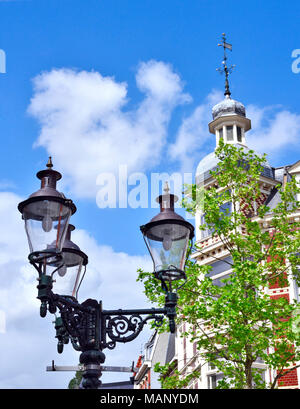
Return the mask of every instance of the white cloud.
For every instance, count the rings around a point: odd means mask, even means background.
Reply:
[[[248,144],[252,148],[264,153],[269,154],[273,159],[281,155],[283,150],[299,149],[300,135],[300,115],[289,111],[279,106],[260,107],[253,105],[249,105],[247,108],[247,116],[251,119],[252,125],[252,129],[247,135]]]
[[[151,60],[140,64],[136,76],[137,86],[146,96],[135,109],[125,111],[127,100],[127,84],[118,82],[113,77],[104,77],[98,72],[77,71],[66,69],[58,69],[43,73],[34,79],[34,93],[28,111],[41,123],[41,132],[35,145],[45,147],[54,158],[55,167],[63,172],[65,183],[72,188],[72,194],[82,197],[95,197],[97,175],[102,172],[116,172],[119,165],[127,164],[129,171],[143,171],[159,162],[162,150],[166,143],[167,127],[172,111],[177,105],[190,101],[190,97],[183,93],[183,85],[179,76],[173,72],[171,66],[164,63]]]
[[[214,136],[209,133],[208,128],[208,123],[212,120],[211,111],[212,107],[223,99],[222,92],[214,90],[205,98],[204,102],[196,107],[190,116],[186,117],[182,122],[177,133],[175,142],[169,146],[169,153],[172,160],[178,162],[182,172],[191,172],[195,170],[195,162],[199,160],[203,155],[203,153],[209,153],[205,145],[209,144],[211,148],[211,140],[214,145]]]
[[[174,73],[171,66],[163,62],[158,62],[151,59],[149,62],[140,64],[136,77],[137,84],[139,89],[155,100],[167,103],[168,104],[167,108],[175,106],[175,105],[191,101],[191,97],[187,94],[182,93],[183,84],[178,74]]]
[[[253,104],[246,107],[246,116],[251,119],[252,129],[246,134],[246,138],[248,146],[262,153],[267,153],[270,160],[277,160],[285,152],[298,151],[300,144],[300,115],[296,113],[291,112],[279,105],[275,105],[262,107]],[[178,130],[174,144],[169,144],[169,152],[171,159],[177,162],[182,172],[194,172],[197,163],[207,154],[213,150],[215,142],[215,137],[208,130],[208,123],[212,121],[211,110],[213,106],[224,98],[221,92],[213,90],[205,99],[203,103],[197,106],[190,116],[184,118]]]

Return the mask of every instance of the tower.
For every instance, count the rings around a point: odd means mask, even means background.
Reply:
[[[231,93],[229,83],[229,75],[232,71],[235,65],[227,67],[227,59],[226,50],[232,50],[232,45],[227,42],[224,32],[222,38],[223,42],[217,45],[224,47],[224,55],[222,63],[223,68],[217,69],[220,73],[225,75],[225,86],[224,99],[212,107],[212,120],[208,125],[209,132],[215,136],[216,143],[215,148],[217,148],[221,139],[226,144],[231,144],[246,151],[249,151],[247,140],[247,132],[251,130],[251,120],[247,118],[245,106],[240,102],[231,98]],[[209,188],[214,182],[210,172],[215,170],[219,160],[213,151],[202,159],[198,164],[195,175],[196,184],[202,187]],[[266,161],[263,167],[263,171],[261,175],[261,195],[256,204],[254,204],[252,209],[245,209],[245,212],[255,212],[258,205],[264,203],[277,183],[274,168]],[[199,240],[209,236],[207,231],[200,231],[198,227],[204,222],[203,215],[199,210],[195,216],[196,228],[196,239]],[[255,152],[259,155],[261,153]]]
[[[251,120],[247,118],[245,106],[240,102],[231,98],[229,83],[228,77],[233,67],[227,67],[226,49],[232,50],[232,46],[226,42],[225,35],[223,36],[224,58],[221,72],[225,74],[225,86],[224,99],[212,108],[212,120],[208,125],[209,132],[216,137],[216,149],[222,139],[225,144],[231,144],[248,151],[247,133],[251,128]],[[200,265],[210,265],[211,269],[208,275],[217,285],[221,285],[221,280],[229,277],[231,273],[231,255],[222,241],[209,230],[199,230],[199,225],[205,225],[205,216],[200,208],[195,215],[197,251],[191,256]],[[300,182],[300,168],[299,161],[294,164],[278,168],[272,167],[267,160],[263,167],[259,180],[259,186],[260,194],[252,205],[240,203],[240,209],[247,217],[258,218],[257,211],[260,205],[265,204],[272,209],[280,200],[280,195],[276,188],[277,184],[284,184],[294,173]],[[179,372],[183,375],[187,375],[194,369],[201,368],[201,377],[188,386],[193,389],[208,389],[215,388],[222,375],[200,357],[197,352],[197,345],[179,334],[185,334],[188,324],[184,323],[178,328],[177,345],[177,359]],[[196,184],[207,190],[216,184],[210,172],[216,170],[219,161],[214,151],[200,160],[196,170]],[[296,298],[299,302],[299,289],[296,284],[290,281],[284,284],[275,283],[269,286],[266,290],[270,298],[284,297],[291,301]],[[282,377],[279,387],[286,388],[299,388],[300,384],[299,368],[296,368]],[[258,359],[252,367],[264,370],[265,381],[268,383],[273,381],[277,373],[272,373],[262,360]],[[263,220],[259,221],[261,230],[272,233],[271,214],[266,214]],[[292,217],[300,218],[297,214]],[[228,208],[230,212],[230,202]]]
[[[212,112],[213,121],[209,123],[209,131],[216,136],[216,146],[218,146],[220,139],[229,144],[238,144],[247,147],[246,137],[245,133],[251,129],[251,121],[246,116],[245,108],[243,104],[233,99],[228,95],[226,95],[224,100],[213,107]]]
[[[211,133],[216,135],[216,145],[217,147],[221,138],[225,143],[238,144],[246,146],[245,132],[251,129],[251,121],[246,116],[245,108],[243,104],[230,98],[231,94],[229,83],[229,75],[236,65],[232,65],[228,67],[227,62],[228,57],[227,56],[226,50],[232,50],[232,45],[226,42],[226,37],[224,32],[222,38],[222,43],[217,45],[224,48],[224,55],[222,63],[222,67],[216,70],[225,75],[225,91],[224,93],[225,99],[213,107],[212,112],[213,120],[209,125],[209,130]]]

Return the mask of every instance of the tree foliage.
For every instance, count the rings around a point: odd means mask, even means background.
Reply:
[[[179,298],[177,324],[186,323],[186,332],[181,334],[197,345],[197,350],[202,363],[208,362],[224,375],[217,388],[275,388],[279,379],[286,373],[285,368],[294,368],[300,357],[299,347],[300,343],[299,333],[293,324],[293,319],[299,306],[296,302],[285,297],[270,298],[268,288],[276,283],[284,287],[293,279],[299,284],[298,256],[300,244],[300,223],[292,216],[300,209],[300,203],[295,199],[299,189],[294,178],[284,184],[278,184],[273,190],[280,198],[275,207],[271,208],[264,204],[257,206],[257,200],[261,195],[260,180],[266,156],[260,157],[253,151],[221,143],[215,153],[219,160],[217,168],[211,172],[215,182],[208,190],[196,184],[188,187],[183,204],[186,210],[194,214],[200,211],[205,215],[205,223],[200,229],[209,229],[213,237],[218,237],[226,249],[231,261],[225,261],[232,274],[218,283],[210,277],[211,266],[199,264],[189,258],[186,266],[187,282],[178,292]],[[191,372],[187,377],[167,366],[156,368],[161,374],[162,388],[182,388],[200,374]],[[153,303],[163,303],[163,296],[152,274],[140,271],[139,280],[144,282],[146,295]],[[254,363],[258,360],[266,364],[269,369],[275,373],[274,381],[270,386],[265,383],[261,369],[255,369]],[[193,252],[201,255],[203,249],[195,244]],[[263,223],[266,219],[270,220],[268,228],[264,227]],[[231,211],[224,205],[231,202]]]
[[[74,378],[71,379],[68,386],[68,389],[79,389],[82,379],[82,371],[76,371]]]

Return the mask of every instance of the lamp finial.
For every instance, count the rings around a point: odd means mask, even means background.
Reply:
[[[164,187],[164,192],[165,194],[169,194],[170,190],[169,186],[167,181],[166,180]]]
[[[46,166],[46,167],[51,169],[53,167],[52,158],[50,155],[47,163]]]

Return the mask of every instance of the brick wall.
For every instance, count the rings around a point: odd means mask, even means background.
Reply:
[[[287,280],[282,281],[280,283],[280,280],[275,280],[269,285],[269,289],[271,290],[270,298],[273,299],[285,298],[289,303],[290,301],[289,293],[286,292],[288,284]],[[294,369],[278,379],[278,387],[283,388],[287,387],[285,388],[296,387],[298,390],[298,382],[297,369]],[[290,371],[289,370],[289,369],[284,370],[284,372]],[[284,274],[284,279],[286,279],[286,274]],[[279,373],[278,371],[277,374]]]
[[[278,386],[281,387],[287,387],[298,386],[298,382],[297,369],[294,369],[282,377],[278,380]],[[289,370],[285,370],[285,372],[287,371]]]

